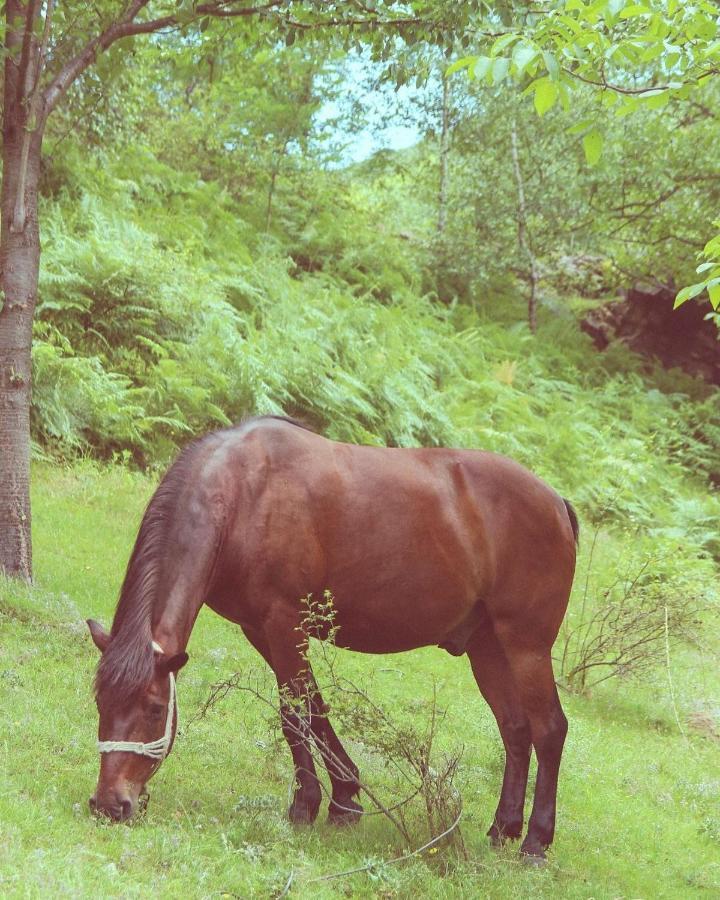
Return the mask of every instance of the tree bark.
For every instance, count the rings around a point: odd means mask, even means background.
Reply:
[[[537,287],[539,278],[536,259],[528,236],[526,204],[522,171],[519,158],[516,120],[513,119],[511,127],[511,155],[518,199],[518,242],[520,249],[528,259],[530,271],[529,275],[530,289],[528,301],[528,321],[531,332],[535,333],[537,329]]]
[[[6,38],[7,55],[5,62],[3,141],[3,170],[0,221],[0,413],[0,571],[29,580],[32,576],[31,529],[29,485],[30,481],[30,424],[32,323],[36,304],[40,253],[37,206],[42,134],[40,127],[30,133],[27,79],[23,73],[35,66],[39,49],[36,44],[20,51],[24,29],[13,30],[9,26]],[[26,9],[16,0],[9,0],[7,7],[8,22],[24,20]],[[15,226],[15,211],[20,205],[24,212],[23,220]],[[25,196],[17,198],[21,188]]]

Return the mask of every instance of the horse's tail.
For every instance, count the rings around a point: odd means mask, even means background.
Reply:
[[[567,499],[562,498],[567,511],[568,516],[574,537],[575,543],[579,548],[579,521],[575,510],[571,503]]]

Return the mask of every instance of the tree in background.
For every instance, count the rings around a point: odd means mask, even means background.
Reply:
[[[397,35],[410,40],[430,40],[446,45],[453,31],[465,27],[469,17],[479,9],[480,3],[457,4],[458,10],[442,10],[443,4],[376,2],[295,3],[272,0],[252,6],[240,0],[156,2],[152,0],[131,0],[127,3],[64,3],[57,6],[55,0],[9,0],[5,5],[2,208],[0,263],[2,267],[2,308],[0,312],[0,571],[30,579],[32,571],[29,485],[32,322],[36,305],[40,254],[38,197],[43,141],[49,116],[59,107],[70,88],[82,81],[93,67],[110,83],[125,68],[129,55],[129,43],[135,36],[187,29],[205,30],[212,21],[249,23],[271,44],[281,40],[290,46],[299,37],[329,27],[344,29],[346,47],[368,43],[381,58],[390,54]],[[272,197],[269,193],[268,216],[271,212]]]
[[[707,82],[720,75],[720,10],[713,0],[700,0],[688,4],[675,0],[647,0],[633,3],[626,0],[558,0],[540,10],[534,5],[507,3],[498,8],[502,34],[478,36],[485,54],[460,58],[448,70],[467,69],[470,77],[496,86],[511,78],[532,95],[537,112],[542,116],[559,102],[566,111],[572,109],[575,94],[584,87],[592,87],[600,105],[621,117],[643,110],[664,110],[671,102],[692,100]],[[714,308],[720,307],[720,236],[709,240],[703,252],[707,260],[697,268],[704,279],[678,292],[676,305],[706,291]],[[602,117],[596,112],[579,120],[574,127],[582,137],[586,160],[591,166],[597,164],[603,153]]]
[[[0,307],[0,570],[30,577],[29,439],[30,351],[40,249],[37,210],[39,184],[62,193],[66,210],[73,197],[63,185],[63,156],[41,168],[42,138],[52,133],[51,150],[78,129],[98,151],[89,177],[103,183],[102,152],[112,145],[135,150],[136,184],[125,183],[126,210],[142,217],[144,185],[161,184],[155,193],[154,222],[164,209],[181,245],[183,202],[206,203],[213,191],[228,191],[249,213],[256,240],[293,257],[299,273],[319,270],[344,280],[352,291],[386,302],[423,270],[427,292],[444,300],[475,298],[477,287],[497,277],[505,287],[532,274],[528,254],[517,250],[519,171],[522,181],[524,233],[532,238],[536,290],[561,249],[581,249],[604,229],[627,272],[655,267],[660,278],[677,269],[667,260],[695,241],[717,192],[710,165],[715,100],[708,86],[717,67],[712,4],[593,2],[567,0],[537,6],[520,3],[366,2],[266,2],[167,0],[57,4],[52,0],[13,0],[5,6],[4,155],[0,255],[3,267]],[[319,165],[317,109],[327,95],[327,61],[352,50],[377,63],[390,84],[413,83],[426,100],[429,142],[395,158],[385,172],[377,159],[337,177]],[[139,369],[179,345],[181,278],[164,292],[163,271],[181,258],[162,255],[169,245],[162,228],[150,254],[118,282],[117,269],[129,262],[108,252],[103,260],[112,288],[105,311],[77,293],[79,312],[45,305],[43,328],[61,319],[90,352],[105,353],[113,377],[117,360],[136,360]],[[97,267],[81,226],[63,252],[85,257],[75,271],[76,285]],[[647,160],[623,159],[620,135],[634,112]],[[451,83],[446,61],[480,46],[486,55],[461,58],[452,68],[468,68],[475,78],[467,91]],[[530,93],[543,120],[533,122],[505,85],[514,77]],[[703,281],[688,292],[719,291],[710,250]],[[189,370],[179,379],[197,408],[208,406]],[[126,310],[130,329],[119,334],[133,344],[114,349],[113,333]],[[653,150],[658,142],[673,149],[673,172]],[[179,171],[204,180],[205,187],[192,196]],[[162,298],[153,311],[134,299],[143,291]],[[574,111],[573,129],[561,127],[560,108]],[[55,216],[51,233],[57,244],[68,235]],[[234,218],[218,204],[212,225]],[[184,426],[208,425],[207,417],[189,415]],[[67,273],[57,269],[47,275],[59,288]],[[134,48],[133,37],[153,33],[154,39]],[[657,179],[661,186],[655,206],[647,202]],[[691,129],[703,154],[689,153]],[[177,360],[160,358],[166,375]],[[241,285],[230,300],[242,308]],[[148,233],[139,228],[134,238],[139,247]],[[98,236],[103,216],[91,222]]]

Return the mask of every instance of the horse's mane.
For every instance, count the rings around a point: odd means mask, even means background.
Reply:
[[[111,640],[98,665],[95,680],[95,695],[111,695],[114,703],[128,702],[149,686],[154,674],[154,654],[152,646],[152,621],[158,581],[170,525],[174,517],[179,495],[188,482],[190,469],[196,458],[198,449],[218,432],[201,437],[185,447],[163,478],[146,509],[127,568],[111,628]],[[231,431],[262,420],[282,421],[294,426],[310,430],[304,423],[294,419],[274,415],[247,418]]]
[[[307,431],[314,432],[314,429],[303,421],[296,418],[282,415],[270,414],[265,415],[245,418],[239,425],[242,426],[259,422],[271,420],[282,422],[289,424]]]
[[[115,703],[127,701],[149,686],[154,674],[154,654],[152,646],[152,617],[157,585],[167,536],[181,490],[187,484],[188,472],[195,458],[197,449],[206,439],[201,438],[186,447],[165,475],[149,503],[144,515],[126,571],[113,621],[109,646],[102,655],[96,672],[95,695],[111,694]]]

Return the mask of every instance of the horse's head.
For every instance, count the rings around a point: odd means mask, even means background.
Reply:
[[[185,652],[169,657],[154,643],[154,671],[148,685],[128,700],[119,697],[110,689],[97,691],[99,718],[98,748],[101,756],[99,777],[96,792],[88,801],[92,811],[116,821],[128,820],[137,809],[147,783],[171,750],[177,727],[177,706],[175,692],[175,675],[189,659]],[[98,622],[87,620],[93,641],[102,654],[106,652],[113,638]]]

